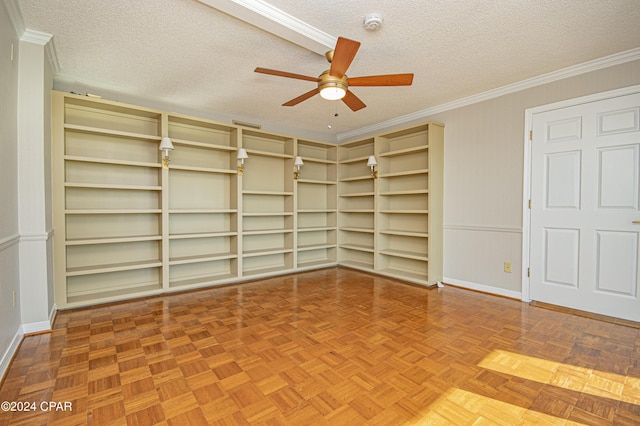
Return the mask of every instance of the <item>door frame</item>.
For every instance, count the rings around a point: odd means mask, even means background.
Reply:
[[[638,93],[640,92],[640,85],[636,85],[565,100],[530,108],[525,109],[524,144],[523,185],[523,189],[522,210],[523,214],[522,221],[523,226],[522,239],[522,273],[521,300],[524,302],[530,302],[530,279],[529,275],[530,261],[531,221],[531,211],[529,207],[529,201],[531,198],[531,186],[532,158],[531,154],[532,144],[531,136],[533,124],[533,117],[535,114],[597,101]]]

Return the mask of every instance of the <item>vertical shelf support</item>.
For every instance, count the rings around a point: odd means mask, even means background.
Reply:
[[[161,199],[161,228],[162,244],[161,248],[162,268],[162,287],[164,291],[169,289],[170,276],[169,255],[169,202],[170,198],[169,187],[169,165],[168,150],[174,148],[169,135],[168,114],[162,113],[159,132],[162,137],[160,146],[160,150],[166,152],[162,155],[161,181],[162,192]]]

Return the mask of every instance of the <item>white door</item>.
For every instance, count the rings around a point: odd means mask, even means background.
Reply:
[[[640,217],[640,93],[636,93],[534,114],[532,118],[533,137],[531,143],[530,299],[534,300],[640,322],[639,249]]]

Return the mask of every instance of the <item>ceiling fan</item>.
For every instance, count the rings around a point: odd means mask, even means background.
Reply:
[[[329,69],[321,73],[319,77],[308,76],[282,71],[258,67],[255,72],[283,77],[316,82],[317,87],[283,104],[283,106],[294,106],[318,94],[329,100],[341,100],[354,112],[367,106],[354,94],[349,90],[349,86],[407,86],[412,84],[413,73],[367,76],[348,78],[345,73],[353,60],[360,46],[360,42],[341,37],[339,37],[334,50],[327,52],[326,57],[331,64]]]

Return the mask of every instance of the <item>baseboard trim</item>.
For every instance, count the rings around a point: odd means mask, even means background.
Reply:
[[[53,323],[55,319],[57,312],[57,308],[55,304],[54,304],[50,312],[48,321],[41,321],[22,325],[22,330],[24,335],[28,335],[44,333],[51,332]]]
[[[57,313],[57,305],[54,303],[50,312],[49,317],[49,328],[52,329]]]
[[[443,277],[443,282],[445,285],[449,284],[454,286],[476,291],[504,297],[513,299],[522,300],[522,294],[521,292],[504,289],[471,282],[456,279],[447,277]]]
[[[23,328],[19,326],[9,346],[5,352],[0,360],[0,385],[4,382],[5,376],[14,357],[21,343],[24,336]]]
[[[24,335],[35,334],[46,332],[51,332],[51,324],[48,320],[46,321],[41,321],[32,323],[24,324],[22,326],[22,330]]]

